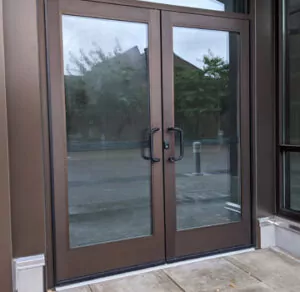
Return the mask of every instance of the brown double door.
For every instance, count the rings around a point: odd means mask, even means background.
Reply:
[[[57,283],[86,276],[110,273],[220,250],[250,245],[250,208],[249,67],[248,22],[240,20],[75,0],[48,0],[48,38],[53,177],[53,222],[55,238],[55,275]]]

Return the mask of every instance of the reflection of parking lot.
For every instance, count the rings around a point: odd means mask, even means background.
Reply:
[[[151,232],[150,211],[150,163],[141,158],[139,149],[135,150],[111,150],[92,152],[81,152],[69,153],[68,163],[69,169],[69,203],[71,242],[73,246],[90,244],[119,239],[146,235]],[[224,205],[229,198],[230,192],[230,177],[226,170],[228,170],[228,150],[224,147],[215,146],[207,147],[203,147],[201,158],[203,171],[213,174],[204,176],[190,176],[194,171],[194,159],[191,147],[186,147],[184,160],[176,164],[176,181],[178,210],[177,215],[179,228],[186,228],[228,222],[228,211],[224,209]]]

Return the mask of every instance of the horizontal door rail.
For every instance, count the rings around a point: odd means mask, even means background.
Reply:
[[[298,152],[300,152],[300,145],[295,145],[285,144],[281,144],[279,145],[280,151]]]

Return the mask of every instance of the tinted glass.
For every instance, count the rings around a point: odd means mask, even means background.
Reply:
[[[283,21],[283,37],[284,41],[283,48],[283,66],[284,71],[283,90],[284,102],[283,113],[284,117],[283,132],[283,142],[286,144],[290,144],[300,146],[300,49],[300,0],[285,0],[283,3],[284,10]],[[284,176],[284,190],[283,207],[295,211],[300,211],[300,187],[299,183],[300,179],[300,153],[290,153],[288,152],[283,154]]]
[[[242,13],[246,13],[247,11],[247,1],[243,0],[224,0],[220,1],[216,0],[141,0],[139,1],[149,2],[172,5],[189,7],[196,8],[212,10],[219,11],[233,12]]]
[[[190,28],[175,27],[173,31],[175,104],[175,126],[181,128],[184,133],[184,148],[185,152],[184,159],[176,163],[177,230],[186,229],[240,221],[241,215],[240,170],[239,153],[240,146],[239,123],[239,37],[237,33]],[[179,154],[179,141],[176,140],[176,150]]]
[[[286,191],[285,202],[285,207],[292,210],[296,211],[300,211],[300,153],[287,153],[285,159],[286,168],[285,175]]]
[[[65,15],[62,19],[64,70],[66,113],[68,182],[69,226],[70,246],[75,247],[150,235],[152,231],[151,222],[151,196],[150,192],[151,174],[151,166],[149,161],[144,159],[141,154],[141,143],[150,123],[149,108],[148,61],[148,28],[146,24],[72,16]]]
[[[286,108],[285,134],[286,138],[286,143],[295,144],[300,144],[300,48],[300,0],[287,1],[286,14],[286,39],[287,45],[285,49],[286,55],[286,61],[285,65],[286,69],[286,82],[285,86]]]

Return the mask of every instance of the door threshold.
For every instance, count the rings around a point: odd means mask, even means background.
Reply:
[[[243,249],[237,250],[236,251],[220,253],[213,255],[201,257],[193,259],[183,260],[172,263],[167,263],[160,265],[148,268],[141,269],[137,270],[104,277],[91,280],[82,281],[77,283],[56,287],[54,291],[64,291],[69,289],[76,288],[89,285],[96,284],[112,280],[121,279],[126,277],[138,275],[154,271],[180,266],[212,259],[234,255],[250,252],[255,250],[255,248],[247,248]]]

